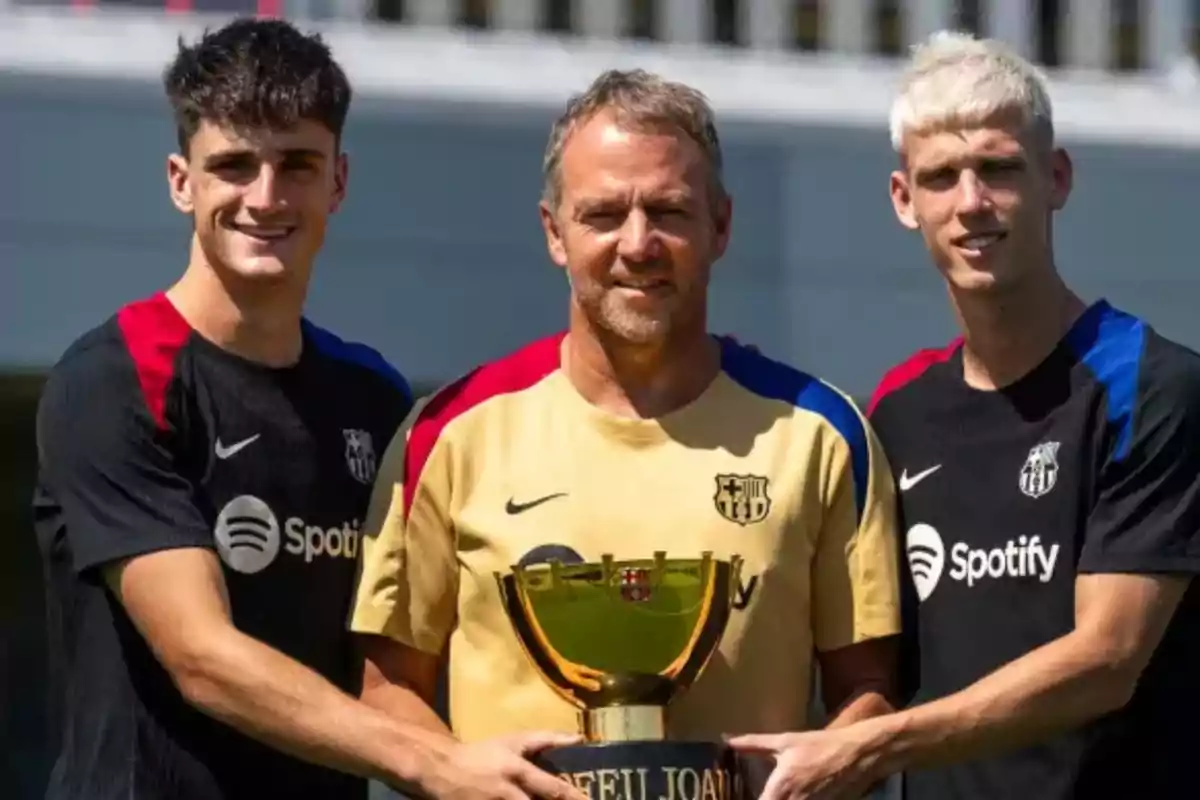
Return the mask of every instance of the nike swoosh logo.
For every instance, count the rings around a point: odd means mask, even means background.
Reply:
[[[899,480],[899,487],[902,492],[910,490],[925,478],[939,470],[942,465],[938,464],[914,475],[910,477],[907,473],[907,467],[903,470]]]
[[[524,512],[551,500],[560,497],[566,496],[565,492],[551,494],[525,503],[516,503],[511,497],[507,502],[505,508],[506,512],[511,515],[519,514]]]
[[[218,437],[215,443],[214,451],[217,458],[223,460],[228,459],[258,439],[261,434],[256,434],[252,436],[228,446],[224,446]]]

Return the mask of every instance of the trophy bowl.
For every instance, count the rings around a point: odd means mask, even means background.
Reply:
[[[652,558],[617,560],[606,553],[599,562],[564,564],[558,561],[528,566],[514,566],[508,575],[496,574],[504,607],[523,650],[543,679],[577,710],[584,744],[546,750],[533,759],[540,766],[564,777],[597,800],[734,800],[744,795],[736,755],[722,743],[714,741],[671,741],[667,735],[670,703],[699,678],[721,640],[731,612],[742,562],[740,556],[718,561],[708,551],[695,558],[669,558],[659,551]]]

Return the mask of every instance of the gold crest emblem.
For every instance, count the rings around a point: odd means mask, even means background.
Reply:
[[[726,474],[720,474],[715,477],[716,485],[714,500],[717,511],[728,520],[743,526],[763,521],[768,515],[772,503],[768,493],[768,480],[765,476]]]

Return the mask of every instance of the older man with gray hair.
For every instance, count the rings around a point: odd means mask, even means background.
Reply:
[[[418,406],[387,450],[364,533],[364,572],[352,621],[367,643],[366,700],[405,718],[437,723],[429,709],[439,664],[448,650],[450,727],[465,742],[483,742],[529,729],[577,731],[576,708],[542,679],[514,631],[493,575],[517,564],[648,560],[661,550],[671,558],[744,559],[733,611],[705,672],[666,714],[666,738],[716,741],[738,731],[789,731],[808,725],[813,666],[820,666],[824,699],[835,727],[889,711],[899,604],[894,485],[889,467],[864,417],[841,391],[814,377],[707,331],[708,281],[731,236],[732,203],[721,176],[721,149],[711,109],[697,90],[637,70],[606,72],[572,102],[550,133],[540,214],[551,261],[564,272],[570,288],[567,328],[470,372]],[[645,633],[619,642],[651,663],[663,663],[664,643]],[[655,585],[645,580],[638,590],[599,599],[643,604],[645,615],[672,611],[653,604]],[[580,636],[589,636],[588,619],[579,617]]]

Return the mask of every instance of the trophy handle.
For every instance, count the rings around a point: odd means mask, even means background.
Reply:
[[[526,607],[522,594],[516,587],[516,574],[496,575],[505,609],[516,633],[521,648],[555,691],[564,699],[578,708],[584,708],[584,702],[569,689],[574,685],[595,690],[600,688],[599,673],[595,673],[595,677],[586,674],[579,666],[551,656],[551,652],[557,652],[542,632],[536,620]],[[569,671],[577,674],[573,676],[568,674],[567,666],[573,668]]]
[[[697,626],[688,647],[664,673],[674,678],[677,689],[682,690],[691,686],[705,668],[715,653],[726,628],[732,609],[732,596],[742,560],[736,556],[729,562],[718,562],[709,569],[701,615],[702,623]],[[705,553],[705,560],[710,562],[711,554]]]

